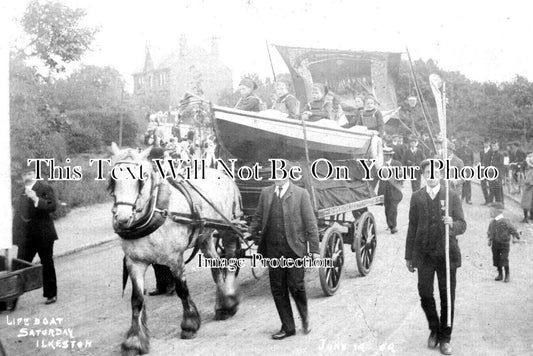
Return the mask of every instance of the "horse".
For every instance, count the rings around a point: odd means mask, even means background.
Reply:
[[[144,276],[149,264],[159,264],[168,266],[174,278],[177,296],[181,299],[183,307],[183,318],[181,324],[181,339],[195,338],[201,322],[197,308],[190,295],[185,276],[184,251],[194,246],[194,253],[200,249],[207,258],[219,258],[215,245],[214,229],[204,221],[228,221],[232,219],[238,220],[242,214],[240,193],[234,181],[222,172],[212,169],[205,169],[205,179],[176,180],[166,179],[157,165],[150,158],[157,149],[150,147],[141,152],[133,149],[120,149],[113,142],[112,172],[127,172],[129,179],[118,177],[118,173],[109,182],[109,190],[114,199],[112,211],[114,231],[121,237],[121,243],[124,254],[124,268],[123,291],[129,277],[132,282],[131,304],[132,308],[132,324],[121,347],[123,355],[135,355],[147,353],[149,349],[149,340],[144,292]],[[238,309],[239,300],[235,284],[235,271],[230,268],[211,268],[212,275],[217,287],[216,292],[215,319],[225,319],[234,315]],[[228,242],[225,251],[226,257],[231,258],[236,246],[235,232],[218,229],[224,241]],[[129,172],[139,172],[138,177]]]

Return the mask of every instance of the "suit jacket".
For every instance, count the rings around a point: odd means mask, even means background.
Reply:
[[[235,109],[239,109],[240,110],[257,112],[261,111],[262,102],[260,98],[253,94],[251,94],[247,96],[247,97],[239,99],[238,103],[236,104]]]
[[[282,198],[285,234],[289,245],[296,254],[301,257],[307,253],[307,242],[309,242],[309,252],[314,253],[319,253],[318,227],[308,192],[305,189],[295,186],[291,181],[287,190]],[[252,222],[248,230],[253,235],[260,232],[260,240],[258,250],[260,254],[265,255],[266,245],[264,234],[269,217],[272,202],[275,192],[275,184],[263,189],[261,193],[258,205]]]
[[[481,150],[480,153],[480,161],[482,165],[483,166],[488,167],[486,166],[490,166],[491,162],[492,153],[493,153],[492,149],[490,149],[486,152],[486,154],[484,150]]]
[[[36,181],[32,189],[36,192],[38,198],[39,198],[37,207],[35,207],[34,202],[24,194],[24,190],[19,196],[15,204],[15,210],[13,218],[13,240],[14,244],[18,245],[30,242],[45,241],[52,241],[58,239],[54,224],[49,214],[56,210],[56,200],[54,192],[52,188],[41,181]]]
[[[503,154],[499,151],[493,151],[491,150],[492,153],[490,157],[490,164],[488,164],[497,168],[499,173],[498,179],[502,179],[504,176],[505,169],[504,164],[504,159]]]
[[[390,177],[392,178],[388,180],[379,180],[378,195],[386,195],[388,191],[391,199],[398,202],[402,200],[403,196],[401,190],[403,185],[403,181],[394,179],[394,177]],[[393,159],[391,162],[391,166],[396,166],[401,167],[402,165],[400,162]],[[392,188],[388,190],[387,187]],[[385,168],[385,163],[384,166]]]
[[[405,150],[405,147],[399,143],[395,145],[393,144],[391,145],[394,152],[393,159],[397,161],[402,161]]]
[[[474,153],[472,149],[467,145],[466,145],[459,147],[457,151],[457,156],[463,160],[465,166],[473,166],[474,157]]]
[[[409,147],[405,152],[403,157],[403,161],[404,165],[409,166],[419,166],[422,161],[426,158],[422,150],[422,149],[419,148],[413,153]]]
[[[414,267],[419,267],[429,252],[425,250],[423,242],[426,238],[437,238],[437,236],[428,236],[429,232],[428,201],[426,190],[425,187],[412,194],[410,205],[408,231],[406,240],[405,259],[412,261]],[[450,268],[456,268],[461,266],[461,255],[456,236],[463,234],[466,230],[467,225],[464,217],[461,202],[461,198],[454,192],[450,190],[449,195],[449,214],[453,220],[453,226],[450,230],[450,251]],[[444,201],[445,195],[444,188],[441,184],[441,188],[436,199]],[[444,256],[444,249],[441,254]]]

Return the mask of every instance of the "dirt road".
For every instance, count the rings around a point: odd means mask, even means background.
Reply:
[[[426,350],[425,345],[428,332],[416,288],[416,276],[405,269],[404,249],[410,191],[405,187],[405,197],[400,205],[399,234],[391,235],[385,230],[383,207],[372,208],[379,226],[377,255],[371,273],[365,277],[358,276],[354,254],[348,250],[341,285],[336,295],[325,298],[321,289],[317,271],[308,271],[306,278],[313,331],[305,337],[299,330],[296,336],[280,341],[270,340],[270,334],[279,328],[279,322],[266,279],[255,281],[248,266],[240,274],[242,303],[236,317],[226,321],[213,321],[215,288],[208,270],[190,267],[187,273],[189,286],[202,318],[202,326],[195,340],[179,340],[182,305],[176,296],[148,297],[148,323],[152,334],[151,355],[199,354],[204,355],[247,355],[280,354],[303,355],[317,354],[406,355],[437,355],[438,351]],[[40,290],[24,294],[15,313],[0,315],[0,335],[9,355],[111,355],[119,353],[119,346],[130,323],[130,285],[126,290],[125,296],[121,298],[122,251],[117,241],[57,259],[59,299],[57,304],[44,306]],[[488,209],[479,205],[482,199],[478,187],[474,187],[474,205],[463,205],[468,225],[466,234],[459,239],[463,257],[463,266],[458,272],[456,316],[452,342],[455,355],[533,355],[533,225],[519,225],[526,243],[512,246],[510,259],[512,280],[509,284],[495,282],[490,251],[485,239],[488,222]],[[37,347],[38,340],[68,340],[68,336],[42,337],[17,337],[24,325],[6,325],[18,318],[30,318],[28,328],[38,329],[44,326],[31,326],[37,317],[42,325],[45,316],[50,323],[51,318],[63,318],[60,328],[71,328],[73,339],[83,343],[83,348],[57,349]],[[519,221],[522,216],[517,205],[507,202],[506,213],[513,221]],[[147,274],[148,289],[156,285],[150,268]],[[91,219],[86,215],[83,220],[72,224],[86,224]]]

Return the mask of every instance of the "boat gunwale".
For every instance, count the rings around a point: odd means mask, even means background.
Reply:
[[[233,114],[240,116],[249,117],[286,124],[294,126],[303,127],[300,120],[290,119],[287,120],[263,116],[259,115],[254,112],[243,111],[219,106],[213,105],[213,111],[218,111],[226,113]],[[373,130],[368,130],[368,134],[353,131],[348,129],[340,128],[336,128],[319,125],[306,121],[306,126],[309,128],[320,129],[338,132],[351,135],[368,137],[370,138],[377,134],[377,131]],[[214,114],[215,119],[223,120],[225,119],[217,117]]]

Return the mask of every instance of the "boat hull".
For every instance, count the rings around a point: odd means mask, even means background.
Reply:
[[[250,112],[214,106],[214,114],[216,135],[223,148],[236,158],[247,161],[263,161],[273,158],[282,158],[290,160],[298,160],[305,159],[305,145],[303,123],[299,120],[276,117],[262,113]],[[375,132],[361,127],[360,132],[335,127],[336,123],[326,126],[311,122],[306,122],[306,129],[307,143],[310,159],[324,158],[331,160],[341,160],[364,156],[369,153],[370,144]]]

